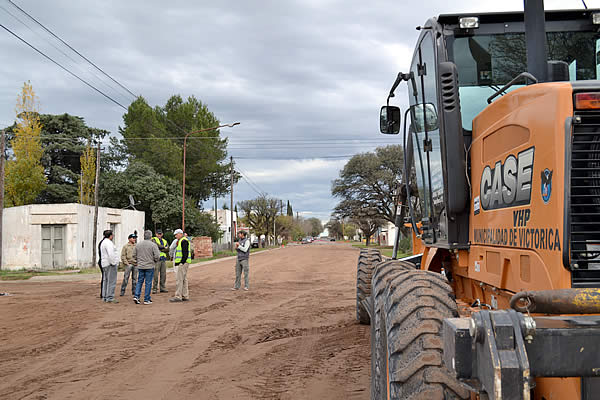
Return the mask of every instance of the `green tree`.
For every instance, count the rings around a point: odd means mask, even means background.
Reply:
[[[342,225],[340,221],[340,220],[332,218],[326,224],[325,226],[328,230],[328,234],[330,238],[331,237],[338,239],[343,238],[343,234]]]
[[[11,143],[14,159],[7,160],[6,167],[6,176],[5,183],[6,201],[8,206],[18,206],[33,203],[37,196],[46,187],[46,179],[41,161],[43,152],[40,138],[42,129],[38,112],[38,100],[30,82],[25,82],[17,99],[16,110],[16,126],[14,130],[14,137]]]
[[[81,158],[90,141],[99,141],[108,135],[108,131],[93,128],[86,125],[83,118],[67,114],[57,115],[50,115],[46,114],[40,116],[43,124],[42,137],[42,146],[44,150],[42,161],[48,183],[47,187],[38,197],[38,202],[45,203],[65,203],[76,202],[80,200],[79,193],[80,189],[79,182],[82,171]]]
[[[353,238],[356,234],[357,230],[357,226],[354,223],[350,222],[343,225],[343,235],[349,238]]]
[[[312,217],[307,220],[307,221],[309,228],[309,232],[307,232],[309,236],[315,237],[319,236],[319,234],[323,231],[323,227],[322,223],[318,218]]]
[[[96,171],[96,152],[89,143],[82,155],[80,157],[81,175],[78,181],[79,185],[79,195],[81,204],[94,205],[94,194]]]
[[[124,171],[109,171],[100,175],[100,205],[109,207],[123,208],[129,205],[128,195],[132,195],[138,204],[136,208],[146,213],[145,227],[152,230],[159,228],[166,230],[173,230],[181,227],[182,206],[181,191],[181,183],[175,180],[157,173],[152,167],[139,161],[133,161]],[[220,229],[215,223],[212,216],[204,212],[196,204],[192,198],[186,196],[186,232],[193,236],[205,235],[217,240],[221,235]]]
[[[275,198],[270,198],[265,195],[261,195],[255,199],[242,201],[237,203],[243,214],[242,221],[252,228],[257,236],[263,235],[268,236],[273,230],[274,221],[279,211],[279,200]]]
[[[108,131],[90,127],[85,124],[83,118],[67,114],[58,115],[40,114],[39,118],[42,126],[41,137],[41,142],[43,153],[41,160],[47,182],[44,190],[39,193],[35,201],[37,203],[71,203],[80,201],[81,157],[90,141],[94,142],[102,140],[108,135]],[[112,138],[111,143],[101,154],[101,166],[103,170],[124,167],[125,156],[121,154],[116,157],[112,155],[118,148],[118,140]],[[7,128],[8,147],[12,148],[15,127]]]
[[[293,217],[293,210],[289,200],[287,202],[287,216]]]
[[[150,166],[158,173],[174,179],[181,179],[182,173],[183,144],[186,133],[218,126],[219,121],[206,105],[191,95],[185,102],[178,94],[168,100],[164,107],[151,108],[144,98],[140,97],[129,106],[127,113],[123,116],[124,124],[120,131],[124,138],[124,143],[133,160],[141,161]],[[221,196],[228,192],[230,184],[230,166],[226,159],[227,154],[226,150],[227,140],[220,138],[218,129],[191,135],[187,140],[186,163],[186,194],[198,201],[206,200],[215,194]],[[234,181],[238,179],[236,174]]]
[[[395,223],[397,209],[395,205],[397,201],[406,205],[406,193],[403,176],[403,155],[401,145],[391,145],[384,147],[377,148],[374,152],[359,154],[352,157],[340,172],[340,177],[334,180],[332,186],[332,194],[341,200],[336,209],[336,214],[345,218],[359,218],[359,216],[351,212],[363,212],[368,208],[370,218],[376,225],[385,220]],[[398,207],[401,220],[404,219],[406,207]],[[363,226],[372,226],[372,224],[364,222]],[[412,192],[417,193],[416,188],[411,188]],[[357,224],[362,228],[361,224]]]
[[[367,246],[369,245],[371,236],[376,233],[379,228],[384,224],[385,220],[381,218],[376,208],[369,207],[369,206],[358,200],[344,200],[338,204],[334,210],[334,215],[337,219],[344,220],[348,220],[354,223],[362,232],[365,237]]]

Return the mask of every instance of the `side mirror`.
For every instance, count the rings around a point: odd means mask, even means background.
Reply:
[[[393,106],[382,106],[380,113],[380,132],[384,134],[398,134],[400,130],[401,115],[399,107]]]
[[[438,119],[437,113],[435,107],[432,103],[428,103],[422,104],[423,103],[412,106],[410,110],[413,128],[416,133],[420,133],[425,131],[425,119],[427,123],[427,130],[428,132],[436,130],[439,128]]]

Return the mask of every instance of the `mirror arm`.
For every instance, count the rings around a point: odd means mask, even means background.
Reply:
[[[407,124],[407,119],[410,108],[405,111],[404,119],[403,132],[403,152],[404,174],[404,184],[406,188],[408,205],[412,228],[417,238],[422,237],[418,229],[415,218],[414,211],[411,199],[410,186],[410,172],[406,155],[406,150],[407,142],[406,144]]]
[[[390,98],[395,97],[395,93],[394,93],[396,89],[402,81],[411,81],[412,83],[413,89],[413,93],[417,94],[416,93],[416,83],[415,81],[413,72],[405,73],[399,72],[395,81],[390,90],[389,94],[387,98],[387,104],[389,107],[389,102]]]

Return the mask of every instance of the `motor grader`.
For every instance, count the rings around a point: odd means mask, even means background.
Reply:
[[[379,117],[382,134],[403,134],[405,166],[402,179],[413,238],[413,257],[398,259],[385,260],[374,250],[360,251],[357,281],[357,319],[371,325],[371,399],[600,399],[600,184],[600,9],[545,11],[542,0],[524,0],[524,12],[482,13],[437,16],[422,25],[409,72],[399,73]],[[400,84],[408,88],[408,107],[404,112],[389,103]]]

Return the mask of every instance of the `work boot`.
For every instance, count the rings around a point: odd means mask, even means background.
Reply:
[[[169,302],[180,302],[184,301],[180,298],[174,297],[170,299],[169,298]]]
[[[160,293],[167,293],[170,292],[166,289],[162,289],[161,288]]]

